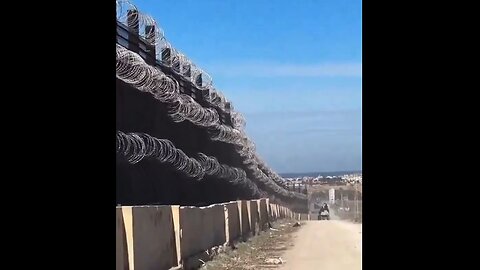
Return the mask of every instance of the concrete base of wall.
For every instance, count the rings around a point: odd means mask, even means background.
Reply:
[[[116,270],[127,270],[129,269],[128,262],[128,257],[126,237],[123,217],[121,207],[117,207],[116,210]]]
[[[155,269],[168,269],[173,266],[177,266],[177,262],[176,246],[173,223],[172,212],[170,206],[137,206],[129,208],[130,211],[124,211],[124,215],[129,215],[130,225],[127,231],[127,243],[130,247],[128,253],[132,252],[129,257],[134,259],[130,263],[130,270]]]
[[[251,235],[256,235],[259,230],[258,221],[258,204],[256,200],[250,200],[252,201],[248,201],[247,206],[248,213],[248,217]]]
[[[242,239],[245,240],[250,236],[251,226],[249,220],[248,204],[247,201],[243,200],[241,201],[237,201],[238,211],[239,211],[240,223]]]
[[[259,201],[258,199],[259,209],[258,207],[259,222],[260,230],[264,230],[267,228],[268,220],[268,210],[266,202],[266,199],[260,199]]]
[[[157,206],[136,206],[132,207],[124,206],[116,209],[116,235],[117,239],[116,248],[116,270],[140,270],[181,268],[186,269],[195,269],[202,265],[200,260],[207,261],[216,253],[230,249],[229,245],[237,241],[246,240],[251,236],[257,235],[260,230],[268,229],[267,223],[272,220],[291,217],[300,220],[309,220],[311,215],[294,213],[284,206],[271,204],[265,198],[260,200],[238,201],[201,207]]]
[[[237,202],[224,203],[226,212],[225,216],[226,220],[226,230],[227,234],[226,237],[226,241],[230,243],[231,242],[236,240],[241,237],[241,230],[240,219],[239,208]]]

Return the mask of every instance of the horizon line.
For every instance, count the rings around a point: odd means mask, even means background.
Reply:
[[[322,171],[314,172],[316,171],[306,172],[284,172],[280,173],[280,172],[277,174],[317,174],[322,173],[320,174],[329,173],[333,173],[350,172],[362,172],[362,169],[358,169],[360,170],[348,170],[330,171]]]

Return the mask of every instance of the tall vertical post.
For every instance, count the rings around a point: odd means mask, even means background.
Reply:
[[[355,221],[358,221],[358,196],[357,183],[355,183]]]
[[[128,10],[127,15],[127,25],[129,29],[129,33],[128,37],[129,41],[129,47],[128,49],[134,52],[138,53],[139,51],[139,42],[138,38],[139,30],[139,15],[137,10]]]
[[[343,210],[344,208],[343,193],[343,189],[341,192],[341,206]]]
[[[203,82],[202,77],[202,73],[199,73],[195,79],[195,84],[199,87],[201,87]]]
[[[154,65],[155,63],[156,52],[155,51],[155,25],[147,25],[146,27],[145,25],[146,40],[148,44],[147,45],[147,50],[148,56],[146,60],[147,63],[151,65]]]
[[[171,49],[169,48],[163,48],[161,54],[162,57],[161,60],[165,65],[170,66],[171,64]]]
[[[186,64],[184,68],[183,69],[183,73],[182,73],[185,77],[190,78],[191,76],[191,66],[190,64]]]

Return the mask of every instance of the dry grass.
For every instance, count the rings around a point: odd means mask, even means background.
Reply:
[[[212,260],[208,262],[201,267],[202,270],[252,270],[271,269],[278,268],[282,263],[281,257],[285,250],[293,246],[292,233],[298,230],[299,227],[293,227],[296,221],[292,220],[282,220],[272,223],[273,229],[269,229],[250,239],[247,242],[239,243],[234,250],[230,250],[217,256]]]

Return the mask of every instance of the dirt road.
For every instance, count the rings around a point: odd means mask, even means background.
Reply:
[[[362,236],[362,231],[361,224],[354,224],[337,220],[332,220],[328,221],[306,221],[299,231],[295,233],[294,248],[287,250],[283,256],[286,262],[280,269],[285,270],[349,270],[361,270],[361,260],[362,246],[361,242]]]

